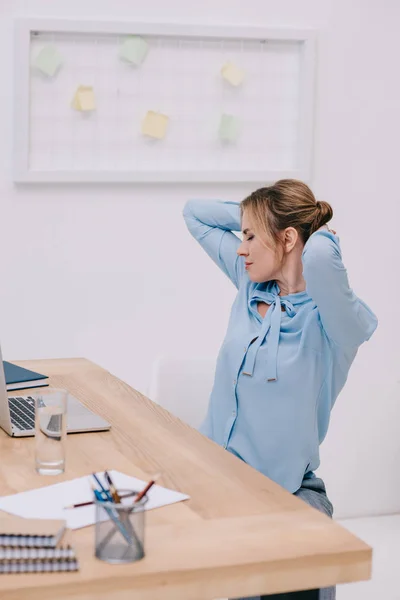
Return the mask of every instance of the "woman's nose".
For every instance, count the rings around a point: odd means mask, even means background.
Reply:
[[[239,245],[239,246],[237,250],[237,254],[240,256],[247,256],[248,254],[247,250],[243,242]]]

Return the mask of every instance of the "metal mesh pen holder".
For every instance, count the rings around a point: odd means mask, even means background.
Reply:
[[[146,495],[139,502],[133,503],[134,497],[131,490],[118,490],[118,494],[122,497],[129,494],[128,498],[122,498],[119,504],[95,499],[96,512],[95,531],[95,554],[97,558],[110,563],[124,563],[133,562],[141,559],[145,556],[144,547],[145,505],[147,501]]]

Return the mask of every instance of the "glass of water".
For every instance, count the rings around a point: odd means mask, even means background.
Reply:
[[[35,405],[35,465],[38,473],[44,475],[57,475],[63,473],[65,469],[65,452],[66,432],[67,404],[68,392],[63,389],[49,388],[33,394],[36,398]]]

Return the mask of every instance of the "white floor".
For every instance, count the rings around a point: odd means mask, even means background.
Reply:
[[[337,586],[337,600],[400,600],[400,513],[399,515],[381,516],[370,518],[363,518],[340,520],[339,523],[370,545],[373,549],[373,558],[372,579],[366,582],[355,583]]]

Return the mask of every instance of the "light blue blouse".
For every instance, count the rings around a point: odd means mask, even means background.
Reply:
[[[251,282],[244,266],[244,259],[236,254],[241,240],[231,231],[241,231],[239,203],[191,200],[184,207],[184,215],[189,231],[239,290],[232,307],[227,332],[218,356],[214,384],[206,417],[200,431],[238,457],[293,493],[300,487],[303,477],[319,466],[319,447],[327,432],[332,407],[345,382],[359,346],[371,336],[377,325],[377,319],[367,305],[357,297],[349,286],[337,236],[325,229],[314,233],[304,247],[302,258],[306,291],[279,297],[279,286],[273,281],[260,284]],[[256,308],[259,300],[271,305],[263,320]]]

